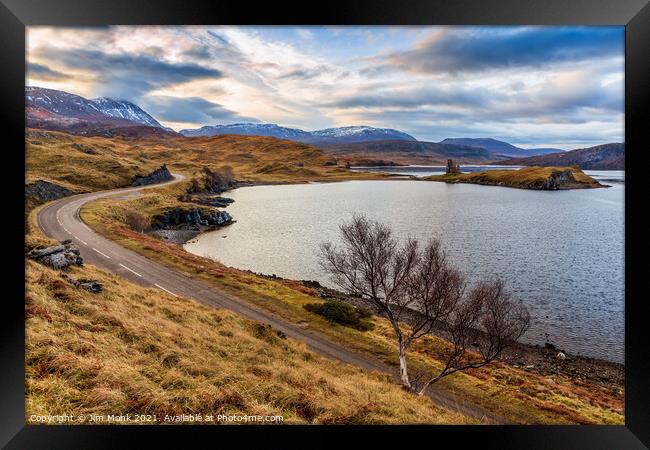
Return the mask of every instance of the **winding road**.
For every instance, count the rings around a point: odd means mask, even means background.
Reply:
[[[147,258],[131,250],[125,248],[91,230],[81,219],[79,213],[81,207],[88,202],[111,196],[123,196],[127,194],[180,182],[186,178],[182,175],[173,174],[174,180],[159,184],[80,194],[54,201],[40,210],[37,216],[37,223],[46,235],[58,240],[71,239],[79,248],[84,261],[119,275],[139,285],[156,288],[169,294],[195,300],[210,306],[227,309],[253,320],[268,324],[292,338],[303,342],[313,351],[323,356],[345,362],[367,370],[386,372],[397,378],[396,369],[374,358],[354,352],[330,340],[319,333],[304,329],[296,324],[254,306],[242,299],[223,293],[214,287]],[[478,405],[472,404],[458,398],[454,393],[436,386],[426,393],[438,404],[479,420],[483,423],[507,423],[504,419]]]

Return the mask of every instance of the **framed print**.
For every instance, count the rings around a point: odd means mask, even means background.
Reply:
[[[7,186],[24,191],[6,195],[25,238],[7,239],[9,271],[3,346],[4,443],[10,448],[114,447],[141,438],[185,445],[198,433],[245,443],[315,439],[336,443],[354,433],[379,440],[442,439],[497,448],[647,448],[648,353],[642,275],[645,222],[642,217],[643,123],[647,120],[648,26],[650,7],[644,2],[490,2],[334,3],[316,12],[269,4],[255,7],[229,2],[65,2],[3,1],[3,89]]]

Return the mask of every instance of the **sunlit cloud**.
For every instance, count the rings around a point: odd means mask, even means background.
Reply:
[[[70,28],[32,27],[28,28],[27,84],[64,90],[91,98],[105,96],[132,101],[141,106],[162,123],[175,129],[247,121],[267,122],[309,130],[334,126],[367,125],[400,129],[422,140],[438,141],[450,136],[493,137],[529,145],[570,147],[578,143],[623,141],[624,27],[247,27],[226,26],[210,27],[120,26],[116,27]]]

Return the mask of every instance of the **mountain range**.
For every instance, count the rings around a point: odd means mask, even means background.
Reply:
[[[309,131],[293,128],[283,127],[276,124],[252,123],[239,123],[228,125],[209,125],[196,129],[180,129],[181,134],[188,137],[205,137],[228,134],[268,136],[311,144],[336,153],[345,153],[392,152],[424,154],[428,153],[445,154],[445,150],[451,150],[449,156],[459,153],[463,156],[472,156],[469,147],[487,150],[475,156],[494,159],[537,155],[561,152],[564,150],[554,148],[532,149],[524,149],[505,142],[490,138],[449,138],[437,143],[433,142],[419,141],[409,134],[393,129],[364,126],[352,126]]]
[[[563,152],[563,149],[553,148],[538,148],[524,149],[505,142],[490,138],[446,138],[439,143],[444,144],[454,144],[480,148],[483,148],[489,151],[497,157],[518,157],[525,156],[540,155]]]
[[[134,123],[159,128],[165,128],[150,115],[133,103],[123,100],[115,100],[104,97],[90,100],[80,96],[57,90],[35,87],[26,87],[26,100],[28,111],[28,118],[33,115],[34,119],[47,120],[58,120],[70,122],[80,121],[99,122],[110,122],[123,125]]]
[[[377,141],[382,140],[394,140],[417,141],[414,137],[406,133],[397,130],[384,128],[377,128],[366,126],[352,126],[324,129],[312,131],[305,131],[300,129],[283,127],[276,124],[236,123],[238,124],[206,126],[196,129],[188,129],[180,130],[181,134],[188,137],[208,137],[217,135],[230,134],[267,136],[290,140],[317,145],[326,145],[342,143]]]
[[[610,143],[592,147],[577,149],[557,154],[543,155],[512,159],[500,162],[500,164],[511,165],[536,166],[578,166],[583,170],[625,170],[625,143]]]
[[[366,162],[381,161],[385,163],[412,164],[440,164],[451,158],[463,164],[497,162],[518,158],[556,156],[547,161],[574,161],[570,158],[560,159],[565,152],[561,149],[549,148],[525,149],[491,138],[448,138],[438,142],[419,141],[414,137],[399,130],[366,126],[349,126],[308,131],[266,123],[240,123],[224,125],[208,125],[195,129],[183,129],[178,133],[162,125],[150,114],[132,102],[103,97],[94,99],[89,99],[63,91],[38,87],[26,87],[26,127],[49,129],[84,135],[140,137],[146,136],[207,137],[224,135],[268,136],[317,146],[326,153],[353,162]],[[597,159],[591,152],[590,160]],[[618,167],[623,163],[611,163]]]

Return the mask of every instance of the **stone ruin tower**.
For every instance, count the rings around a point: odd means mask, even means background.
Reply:
[[[453,160],[448,158],[447,163],[446,174],[451,174],[460,173],[460,165],[458,164],[454,164]]]

